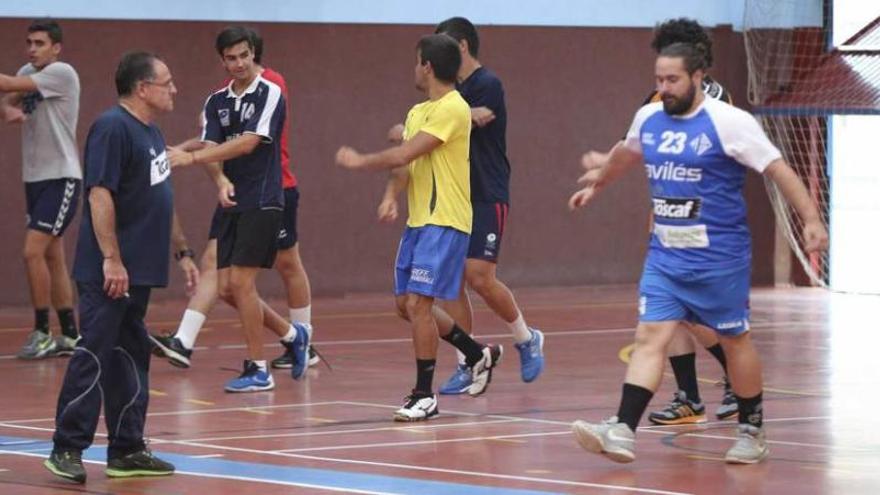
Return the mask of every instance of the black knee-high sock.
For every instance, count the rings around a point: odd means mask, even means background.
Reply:
[[[624,382],[620,406],[617,414],[619,422],[627,424],[632,431],[635,431],[654,393],[643,387]]]
[[[736,397],[738,404],[738,423],[743,424],[748,424],[761,428],[763,423],[763,416],[762,393],[750,398],[744,398],[737,395]]]
[[[432,383],[435,367],[436,360],[432,359],[428,360],[417,359],[417,379],[414,391],[418,393],[428,394],[432,394]]]
[[[726,357],[724,353],[723,349],[720,343],[717,343],[714,345],[705,349],[712,354],[718,361],[721,365],[724,371],[726,377],[727,374],[727,364]]]
[[[690,353],[677,356],[672,356],[669,358],[679,390],[684,391],[690,401],[701,403],[697,378],[695,361],[696,357],[696,353]]]
[[[61,329],[63,335],[74,339],[78,338],[78,333],[73,308],[62,308],[56,310]]]
[[[482,354],[483,346],[474,340],[457,325],[453,324],[452,330],[446,335],[441,338],[454,346],[466,356],[466,363],[468,367],[472,366],[480,360],[483,356]]]
[[[42,332],[48,334],[50,330],[49,329],[49,308],[35,308],[34,311],[35,320],[35,324],[34,329]]]

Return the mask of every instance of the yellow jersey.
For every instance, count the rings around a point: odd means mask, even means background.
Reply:
[[[470,175],[469,156],[471,123],[470,108],[458,91],[453,90],[436,101],[425,101],[414,106],[408,113],[405,125],[404,139],[410,139],[421,131],[430,134],[443,142],[439,147],[409,163],[408,203],[409,217],[406,225],[414,228],[429,225],[450,227],[470,235],[472,224],[472,208],[470,194]]]

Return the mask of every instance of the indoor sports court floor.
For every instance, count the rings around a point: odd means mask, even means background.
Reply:
[[[222,383],[237,373],[242,357],[238,324],[227,307],[216,311],[199,341],[192,370],[180,370],[154,358],[151,376],[151,402],[147,428],[153,450],[176,465],[179,473],[167,478],[108,480],[103,473],[106,437],[101,436],[85,455],[90,478],[85,486],[58,481],[40,465],[49,451],[56,397],[67,359],[24,362],[13,357],[30,327],[29,309],[0,309],[0,494],[262,494],[266,493],[485,494],[607,493],[880,494],[879,367],[880,334],[876,332],[877,297],[832,294],[816,289],[756,289],[752,296],[754,336],[764,361],[766,422],[772,457],[756,466],[728,466],[721,459],[733,439],[734,423],[712,421],[701,427],[650,427],[639,430],[636,463],[622,466],[580,450],[568,428],[575,418],[598,420],[614,413],[635,318],[634,288],[527,289],[516,293],[530,322],[546,331],[547,371],[533,384],[524,384],[519,380],[518,359],[505,328],[491,313],[478,305],[476,323],[482,337],[506,344],[506,356],[487,393],[479,398],[440,397],[440,416],[426,423],[392,423],[391,414],[414,381],[413,356],[406,326],[395,319],[387,294],[315,300],[316,344],[333,367],[311,368],[307,381],[293,382],[286,373],[275,371],[277,387],[271,392],[237,395],[223,393]],[[710,413],[717,407],[723,390],[713,384],[720,376],[716,362],[705,352],[698,358],[704,400]],[[172,328],[182,308],[180,302],[152,305],[149,319],[156,330]],[[454,356],[444,345],[435,388],[453,366]],[[668,374],[651,408],[668,400],[674,389]],[[267,355],[274,357],[278,346],[267,342]]]

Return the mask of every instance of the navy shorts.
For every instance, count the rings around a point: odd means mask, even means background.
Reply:
[[[71,178],[62,178],[33,182],[25,182],[25,192],[27,207],[27,228],[43,232],[58,237],[62,235],[73,219],[77,210],[81,188],[81,180]]]
[[[395,279],[394,294],[398,296],[411,293],[448,300],[454,300],[458,298],[463,276],[464,267],[469,235],[450,227],[427,225],[422,227],[414,228],[407,227],[402,235],[395,265]]]
[[[646,262],[640,283],[639,313],[641,322],[671,321],[688,321],[706,326],[725,336],[736,336],[748,331],[750,277],[751,269],[749,265],[724,269],[697,269],[683,273],[672,274],[651,263]]]
[[[502,238],[510,206],[506,203],[491,203],[473,202],[473,221],[467,258],[484,260],[496,263],[499,256]]]
[[[220,215],[217,240],[217,268],[222,269],[232,266],[272,268],[277,252],[277,238],[281,223],[282,210],[278,209],[256,209],[240,212],[233,212],[223,211]]]
[[[299,197],[298,187],[295,186],[291,188],[284,189],[284,198],[285,202],[281,226],[278,236],[278,250],[284,250],[289,249],[296,245],[298,240],[297,223],[297,216]]]

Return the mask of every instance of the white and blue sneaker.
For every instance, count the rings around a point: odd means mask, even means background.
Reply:
[[[262,369],[254,362],[246,359],[243,366],[244,370],[240,376],[227,382],[225,386],[225,391],[234,393],[249,392],[266,391],[274,389],[275,385],[272,375],[266,369]]]
[[[529,341],[513,344],[520,354],[521,370],[521,377],[523,381],[527,383],[535,380],[540,375],[544,368],[544,357],[543,353],[544,337],[543,333],[539,330],[530,328],[531,337]]]
[[[443,383],[439,389],[439,393],[445,395],[453,395],[466,393],[472,384],[472,374],[470,368],[460,363],[456,368],[454,372],[445,383]]]
[[[291,374],[294,379],[298,379],[303,377],[309,366],[309,339],[310,328],[308,324],[296,322],[292,324],[296,331],[296,336],[290,344],[284,344],[292,354],[292,359]]]

